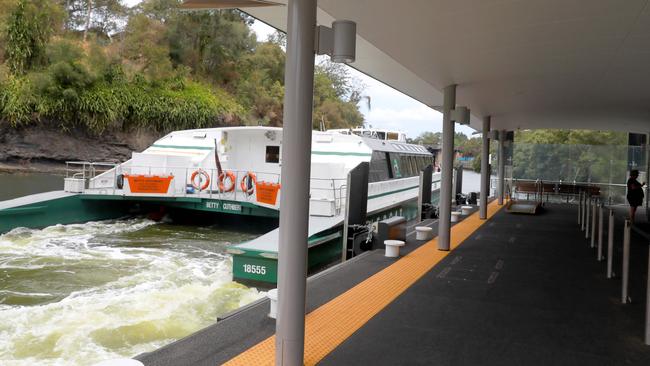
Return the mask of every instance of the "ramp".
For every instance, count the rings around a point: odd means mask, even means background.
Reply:
[[[524,214],[536,215],[540,211],[541,207],[541,203],[537,202],[533,202],[523,201],[520,202],[516,201],[510,201],[507,206],[505,210],[509,213]]]

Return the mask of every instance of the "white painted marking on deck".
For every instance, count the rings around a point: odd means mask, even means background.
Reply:
[[[499,259],[495,265],[495,269],[500,270],[503,268],[504,261],[501,259]]]
[[[462,256],[457,256],[452,260],[451,265],[454,265],[460,262],[461,260],[462,262]]]
[[[495,271],[493,272],[492,272],[488,279],[487,283],[489,284],[493,284],[496,280],[499,274],[500,273]]]
[[[439,278],[445,278],[447,274],[451,271],[451,267],[446,267],[436,276]]]

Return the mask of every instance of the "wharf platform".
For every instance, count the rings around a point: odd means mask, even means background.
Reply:
[[[633,303],[620,304],[621,281],[619,277],[607,280],[605,273],[606,261],[596,262],[596,253],[578,226],[576,205],[548,204],[544,212],[536,216],[508,214],[493,202],[489,207],[489,220],[479,220],[477,212],[452,227],[452,251],[438,251],[436,239],[419,243],[412,232],[399,260],[385,258],[382,251],[371,251],[310,278],[308,284],[305,350],[305,363],[328,365],[366,364],[385,365],[623,365],[650,365],[650,347],[643,344],[648,252],[648,240],[633,232],[631,250],[630,295]],[[260,300],[193,335],[155,351],[135,357],[146,365],[274,365],[274,320],[267,317],[269,307],[268,300]],[[620,273],[622,224],[615,227],[614,273]],[[428,222],[436,231],[435,222]]]

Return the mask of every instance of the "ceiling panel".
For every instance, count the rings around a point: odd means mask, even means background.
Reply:
[[[401,0],[319,0],[319,22],[326,25],[334,19],[350,19],[357,22],[360,47],[354,66],[429,105],[441,105],[441,89],[450,84],[458,84],[457,102],[472,109],[474,127],[478,127],[482,115],[492,115],[495,128],[540,128],[554,126],[578,128],[650,130],[650,67],[650,0]],[[261,9],[255,15],[271,19],[267,9]]]

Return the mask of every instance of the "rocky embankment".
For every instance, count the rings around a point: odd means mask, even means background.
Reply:
[[[6,127],[0,127],[0,172],[44,172],[53,173],[65,171],[65,161],[122,162],[129,159],[132,151],[141,151],[153,143],[161,135],[144,130],[125,132],[108,132],[98,136],[93,136],[83,131],[70,130],[66,131],[44,126],[30,126],[17,129]]]

